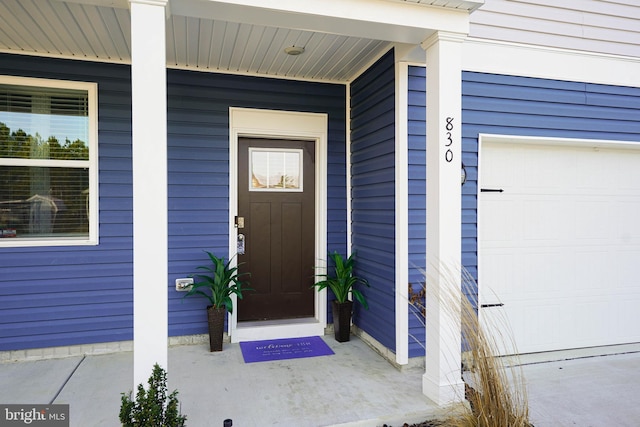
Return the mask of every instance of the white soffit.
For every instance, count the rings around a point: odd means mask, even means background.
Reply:
[[[401,43],[417,45],[435,30],[467,33],[469,26],[469,11],[483,3],[479,1],[445,0],[284,0],[269,2],[257,0],[169,0],[167,4],[166,56],[168,67],[230,73],[272,76],[285,78],[345,83],[350,81],[394,44]],[[0,5],[0,52],[122,63],[128,64],[131,60],[131,21],[128,0],[1,0]],[[305,47],[305,53],[295,57],[284,54],[284,49],[291,46]]]

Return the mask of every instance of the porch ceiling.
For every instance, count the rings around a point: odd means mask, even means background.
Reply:
[[[265,0],[169,0],[167,27],[167,65],[171,67],[346,83],[394,43],[418,44],[436,29],[465,32],[468,13],[481,5],[485,0],[304,0],[277,0],[265,8]],[[131,22],[128,0],[1,0],[0,5],[0,51],[6,52],[124,63],[131,62]],[[283,49],[290,46],[304,47],[305,52],[297,56],[286,55]]]

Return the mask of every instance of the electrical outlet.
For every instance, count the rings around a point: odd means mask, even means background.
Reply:
[[[176,291],[181,292],[187,292],[191,290],[193,283],[193,278],[180,278],[175,280],[176,286]]]

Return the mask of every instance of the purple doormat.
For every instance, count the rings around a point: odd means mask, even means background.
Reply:
[[[240,346],[245,363],[290,359],[313,357],[329,355],[335,354],[330,347],[318,336],[310,336],[312,337],[294,338],[245,342],[241,342]]]

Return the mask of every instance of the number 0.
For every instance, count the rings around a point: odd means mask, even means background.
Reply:
[[[445,160],[448,162],[452,162],[453,160],[453,154],[452,150],[448,149],[445,154]]]

